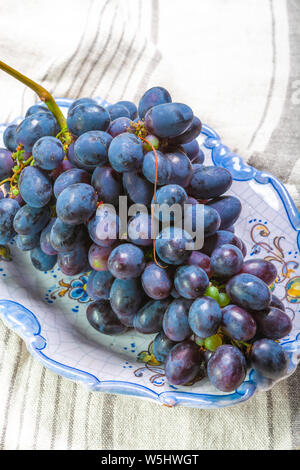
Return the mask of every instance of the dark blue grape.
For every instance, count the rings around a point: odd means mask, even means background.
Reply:
[[[169,142],[173,144],[186,144],[191,142],[199,136],[201,132],[202,127],[202,123],[198,117],[194,116],[194,117],[190,125],[183,133],[172,139],[171,138]]]
[[[26,152],[31,152],[34,144],[43,136],[55,136],[57,133],[57,122],[55,118],[51,113],[45,112],[39,112],[25,118],[18,126],[16,132],[16,141],[18,145],[22,144]]]
[[[119,135],[128,131],[130,127],[131,120],[129,118],[125,117],[119,117],[111,122],[109,127],[107,131],[113,138]]]
[[[227,191],[230,187],[232,183],[232,177],[229,171],[224,168],[216,166],[202,166],[195,169],[190,183],[189,190],[189,194],[197,199],[206,199],[215,198],[221,195]]]
[[[90,167],[81,163],[75,153],[74,148],[75,144],[74,142],[70,144],[68,148],[68,158],[69,162],[73,165],[73,167],[79,168],[91,173],[93,172],[93,168]]]
[[[108,271],[92,271],[88,278],[88,281],[86,287],[86,291],[90,298],[94,300],[109,299],[110,295],[110,292],[114,279],[113,275]]]
[[[165,311],[169,304],[169,300],[157,300],[147,302],[136,314],[134,318],[134,328],[138,331],[145,334],[151,334],[159,332],[162,328],[163,319]]]
[[[222,345],[217,350],[209,360],[207,366],[207,373],[210,380],[216,388],[224,392],[231,392],[237,389],[242,384],[246,377],[247,368],[245,358],[238,348],[230,345]]]
[[[172,340],[177,342],[182,341],[188,338],[192,335],[192,331],[189,325],[188,317],[189,311],[191,304],[191,300],[181,299],[174,299],[168,307],[165,313],[163,320],[163,328],[164,332],[168,338]]]
[[[142,277],[142,285],[144,290],[149,297],[158,300],[167,298],[170,294],[173,285],[169,270],[163,268],[154,263],[149,263],[144,270]]]
[[[11,176],[12,172],[12,168],[13,168],[15,164],[14,161],[11,156],[11,152],[8,150],[1,148],[0,149],[0,180],[3,180]]]
[[[139,213],[129,221],[128,226],[128,236],[130,240],[137,245],[144,246],[148,246],[152,245],[152,228],[151,217],[147,214],[143,213]]]
[[[193,113],[190,107],[181,103],[164,103],[151,108],[145,115],[145,127],[150,133],[163,138],[169,138],[178,136],[188,129],[193,120]]]
[[[92,177],[91,183],[97,192],[99,199],[103,202],[112,204],[117,207],[119,203],[119,197],[122,193],[122,186],[119,175],[109,166],[98,166],[94,171]]]
[[[235,305],[228,305],[222,309],[222,328],[230,338],[240,341],[248,341],[254,337],[256,333],[256,323],[252,316],[248,312],[242,308]]]
[[[20,208],[18,202],[13,199],[1,199],[0,202],[0,244],[6,244],[13,238],[15,234],[14,223],[14,219],[16,215]]]
[[[54,194],[57,199],[61,192],[69,186],[76,183],[84,183],[89,184],[91,179],[89,173],[88,173],[84,170],[76,168],[74,168],[66,171],[61,174],[55,181],[53,188]]]
[[[222,196],[212,200],[208,202],[208,206],[212,207],[219,213],[221,220],[220,230],[225,230],[229,227],[233,225],[237,220],[240,215],[242,208],[240,200],[234,196]]]
[[[145,267],[145,261],[143,251],[135,245],[129,243],[125,243],[120,245],[112,250],[108,260],[108,270],[112,273],[114,277],[121,279],[130,279],[139,277],[143,271]]]
[[[51,181],[48,175],[38,168],[28,166],[22,170],[19,180],[19,189],[21,196],[26,203],[33,207],[38,208],[44,207],[50,200],[52,196],[52,186]]]
[[[143,142],[136,135],[128,133],[124,133],[115,137],[112,141],[109,148],[108,152],[108,156],[111,166],[118,172],[136,171],[140,169],[142,165],[143,161]]]
[[[179,228],[175,227],[167,227],[160,232],[155,242],[155,246],[157,253],[161,260],[165,262],[165,263],[177,265],[184,263],[188,259],[190,252],[193,248],[194,244],[192,239],[190,235],[185,231]]]
[[[141,119],[144,118],[148,110],[149,110],[155,106],[166,103],[170,103],[172,100],[170,95],[168,91],[162,87],[153,87],[145,92],[140,101],[138,107],[138,114]]]
[[[51,172],[51,177],[54,181],[62,174],[67,171],[71,169],[74,169],[74,165],[67,159],[64,159],[61,163],[56,169]]]
[[[31,105],[33,106],[29,107],[25,115],[26,118],[30,116],[39,112],[50,113],[50,111],[46,105],[44,104],[37,104],[35,105]]]
[[[125,106],[128,110],[130,114],[130,119],[133,120],[137,118],[137,109],[136,105],[132,102],[131,101],[121,100],[123,101],[119,101],[116,103]]]
[[[79,241],[83,241],[84,236],[84,232],[82,227],[78,226],[73,226],[65,223],[61,220],[57,218],[53,224],[50,233],[50,244],[56,251],[61,252],[69,252],[75,250],[76,246]]]
[[[196,204],[186,204],[184,210],[184,214],[185,228],[187,231],[187,224],[191,224],[190,228],[194,234],[199,233],[200,230],[203,230],[204,238],[212,235],[219,229],[220,223],[220,219],[219,215],[216,210],[205,205],[200,205],[196,200]]]
[[[155,338],[153,342],[153,354],[157,361],[164,363],[170,351],[177,343],[169,339],[164,333],[165,332],[160,332]]]
[[[168,184],[171,176],[171,166],[168,156],[159,151],[156,151],[157,157],[157,166],[158,170],[157,185],[160,186]],[[154,184],[155,183],[156,169],[156,161],[155,156],[153,151],[149,151],[151,152],[146,153],[144,157],[143,164],[143,169],[142,167],[143,174],[148,181]]]
[[[55,255],[48,255],[43,252],[40,247],[38,247],[33,249],[30,253],[31,261],[33,265],[37,270],[45,272],[53,269],[57,261],[57,256]]]
[[[199,151],[197,155],[191,160],[194,168],[195,163],[196,164],[201,165],[201,163],[202,165],[205,159],[205,155],[204,153],[200,148]]]
[[[133,202],[137,204],[142,204],[148,206],[151,202],[153,194],[153,185],[149,181],[145,180],[142,176],[137,173],[132,171],[133,172],[123,172],[123,186],[125,191]]]
[[[99,130],[100,131],[105,131],[108,129],[110,122],[110,117],[108,111],[104,108],[96,104],[86,103],[88,104],[79,104],[69,111],[67,121],[67,125],[69,129],[75,136],[79,136],[89,131]]]
[[[267,285],[260,279],[255,276],[246,273],[242,273],[237,275],[230,279],[226,286],[226,291],[233,303],[238,305],[247,310],[263,310],[268,308],[270,301],[270,292]]]
[[[40,235],[40,246],[43,252],[49,255],[53,255],[57,254],[57,250],[53,248],[53,247],[50,241],[51,230],[57,219],[56,218],[52,218],[48,224],[42,231]]]
[[[277,270],[274,264],[269,261],[262,259],[251,259],[246,261],[245,261],[241,269],[241,272],[251,274],[259,278],[263,281],[268,285],[272,284],[275,280],[277,276]]]
[[[191,161],[198,155],[200,149],[198,141],[195,139],[190,142],[182,145],[183,148],[188,157]]]
[[[268,339],[262,339],[254,342],[251,352],[251,361],[253,368],[264,376],[271,379],[276,380],[282,377],[286,376],[288,369],[289,364],[289,360],[288,356],[282,347],[276,342],[272,340]]]
[[[199,267],[194,265],[187,265],[183,266],[180,266],[176,271],[174,282],[175,287],[178,293],[183,297],[189,299],[194,299],[202,295],[203,295],[209,284],[209,279],[205,271]]]
[[[192,330],[195,334],[201,338],[208,338],[216,333],[220,325],[222,319],[222,315],[221,310],[218,304],[214,299],[210,297],[205,296],[195,300],[192,304],[190,308],[189,315],[189,324]]]
[[[94,243],[100,246],[107,247],[112,246],[115,242],[118,237],[119,231],[119,226],[120,222],[119,218],[113,209],[102,204],[98,208],[95,216],[89,221],[88,226],[88,231],[90,236]]]
[[[165,370],[166,377],[169,383],[175,385],[181,385],[186,384],[194,380],[200,371],[200,367],[202,360],[202,355],[197,345],[191,341],[185,341],[174,346],[169,353],[166,359]]]
[[[108,335],[116,335],[121,334],[127,331],[127,327],[122,324],[116,315],[111,308],[109,301],[105,300],[99,300],[89,304],[86,314],[87,314],[87,318],[91,326],[101,333]]]
[[[255,317],[256,320],[259,327],[259,333],[263,336],[270,339],[277,340],[285,337],[291,332],[292,328],[292,322],[288,315],[283,311],[275,307],[271,307],[268,311],[264,312],[259,312]]]
[[[181,186],[174,184],[170,184],[159,188],[156,194],[155,203],[155,217],[160,220],[166,223],[174,219],[177,215],[167,209],[170,208],[174,205],[178,205],[183,209],[185,204],[187,203],[188,197],[185,191]],[[182,219],[182,213],[179,213],[180,217],[180,222]]]
[[[280,309],[280,310],[285,311],[285,307],[282,301],[274,294],[272,294],[271,297],[270,307],[274,307]]]
[[[110,116],[111,121],[121,117],[125,117],[130,118],[130,113],[128,109],[123,105],[119,103],[115,103],[117,104],[108,105],[106,108]]]
[[[166,154],[167,159],[168,158],[170,166],[170,174],[168,179],[168,183],[180,185],[184,188],[188,186],[190,182],[193,175],[193,169],[192,164],[190,160],[183,151],[174,151]]]
[[[107,159],[108,149],[112,140],[111,135],[106,132],[100,131],[90,131],[81,135],[76,141],[74,147],[74,151],[77,158],[76,159],[80,164],[86,167],[93,169],[99,166],[105,165],[107,163]]]
[[[141,288],[139,282],[135,279],[129,279],[125,280],[119,279],[115,279],[112,286],[110,294],[110,300],[111,306],[113,310],[122,323],[127,326],[132,327],[133,325],[134,316],[140,307],[142,299]]]
[[[32,151],[32,155],[36,166],[44,170],[53,170],[57,168],[61,164],[63,160],[65,155],[63,146],[61,142],[56,137],[47,136],[39,139],[34,145]]]
[[[63,252],[58,252],[58,264],[60,269],[62,273],[69,276],[73,276],[78,275],[85,272],[89,270],[87,251],[86,246],[82,243],[77,243],[75,248],[73,251]]]
[[[187,261],[187,264],[192,265],[198,266],[198,267],[203,269],[206,273],[208,277],[212,277],[212,271],[210,263],[210,258],[206,255],[198,251],[192,251]]]
[[[96,209],[97,205],[97,194],[93,187],[84,183],[76,183],[69,186],[62,191],[58,197],[56,205],[57,216],[66,224],[78,225],[84,223],[92,216]]]
[[[70,113],[76,106],[81,105],[97,105],[97,103],[94,99],[90,98],[79,98],[81,99],[74,100],[72,104],[70,106],[68,110],[68,116]]]
[[[240,249],[233,245],[226,244],[214,250],[211,256],[211,267],[215,276],[223,278],[229,278],[236,274],[240,272],[244,262],[243,255]]]
[[[15,152],[17,147],[16,137],[16,133],[17,125],[13,124],[8,126],[7,126],[3,134],[3,141],[6,148],[12,152]]]
[[[17,235],[15,241],[16,239],[16,244],[19,250],[22,251],[30,251],[40,246],[40,235],[38,232],[37,234],[29,235]]]
[[[88,257],[91,268],[96,271],[107,271],[108,269],[108,259],[112,249],[111,247],[101,247],[95,244],[92,244],[89,249]]]
[[[21,235],[33,235],[40,232],[47,224],[50,219],[50,209],[47,207],[39,208],[35,208],[28,205],[25,205],[19,209],[14,218],[13,225],[16,232]]]
[[[220,247],[225,244],[228,244],[236,246],[241,250],[242,250],[242,244],[240,239],[231,232],[222,230],[219,230],[213,235],[206,238],[203,246],[201,250],[204,253],[209,256],[211,256],[212,252],[216,249]]]

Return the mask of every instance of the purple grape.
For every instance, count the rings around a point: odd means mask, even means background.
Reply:
[[[187,264],[192,265],[198,266],[198,267],[203,269],[206,273],[208,277],[212,277],[212,271],[210,262],[210,258],[206,255],[205,254],[198,251],[192,251],[187,261]]]
[[[112,249],[111,247],[101,247],[95,244],[92,244],[89,249],[88,257],[91,268],[96,271],[107,271],[108,269],[108,259]]]
[[[105,300],[99,300],[89,304],[86,314],[87,314],[87,318],[92,327],[101,333],[108,335],[116,335],[121,334],[127,331],[127,327],[122,324],[116,315],[111,308],[109,301]]]
[[[123,101],[118,101],[117,104],[120,104],[126,107],[128,110],[130,114],[130,119],[133,120],[137,118],[137,108],[135,104],[133,102],[125,100],[121,100]]]
[[[276,342],[272,340],[268,339],[262,339],[254,342],[251,352],[251,362],[254,369],[264,376],[271,379],[276,380],[286,375],[288,370],[289,363],[289,359],[283,348]]]
[[[56,218],[52,218],[48,224],[42,231],[40,237],[40,246],[42,250],[45,254],[52,255],[56,255],[58,251],[54,249],[51,243],[50,238],[52,228],[56,221]]]
[[[240,341],[248,341],[254,337],[256,333],[256,323],[252,316],[248,312],[242,308],[235,305],[228,305],[222,309],[222,327],[225,332],[233,339]]]
[[[110,295],[110,291],[114,280],[114,278],[109,271],[92,271],[88,278],[86,287],[86,291],[90,298],[94,300],[109,299]]]
[[[30,251],[40,246],[40,234],[38,233],[39,234],[24,235],[20,235],[18,234],[15,239],[18,249],[22,251]]]
[[[192,335],[192,331],[189,325],[188,316],[189,309],[191,305],[191,301],[184,299],[174,299],[168,307],[165,313],[163,320],[163,328],[164,332],[168,338],[172,340],[177,342],[182,341],[188,338]]]
[[[166,360],[165,369],[166,378],[170,384],[177,385],[181,385],[186,384],[194,380],[199,372],[202,359],[202,355],[197,345],[191,341],[185,341],[174,346],[169,353]]]
[[[123,105],[119,103],[115,103],[117,104],[108,105],[106,108],[110,116],[111,120],[112,121],[113,121],[118,118],[123,117],[131,118],[130,117],[130,113],[127,108]]]
[[[90,131],[98,130],[102,131],[106,131],[109,126],[110,122],[110,118],[109,114],[105,108],[96,104],[92,103],[82,103],[77,105],[71,109],[69,109],[67,120],[67,124],[68,128],[74,136],[79,136]]]
[[[169,339],[164,333],[165,332],[160,332],[155,338],[153,342],[153,354],[157,361],[163,363],[165,362],[169,352],[177,343]]]
[[[84,236],[85,234],[82,226],[74,226],[66,224],[57,218],[53,224],[50,234],[50,243],[53,248],[58,252],[69,252],[75,250],[76,246],[79,242],[84,240]]]
[[[177,265],[184,263],[188,258],[190,253],[189,252],[193,249],[194,245],[193,241],[189,233],[179,228],[175,227],[167,227],[161,231],[156,239],[155,246],[157,253],[161,260],[165,262],[165,263]]]
[[[92,169],[107,164],[108,156],[108,149],[112,141],[111,135],[106,132],[96,130],[90,131],[80,135],[76,141],[74,147],[74,151],[76,156],[76,160],[83,166]]]
[[[123,172],[123,186],[125,191],[133,202],[137,204],[142,204],[148,206],[151,202],[153,194],[154,188],[153,190],[153,185],[140,175],[133,171],[129,172]]]
[[[95,168],[92,177],[91,184],[95,189],[98,195],[99,200],[105,203],[113,204],[114,206],[118,206],[119,202],[119,197],[122,193],[122,186],[119,175],[109,166],[99,166]]]
[[[199,118],[195,116],[194,117],[189,127],[181,134],[174,138],[169,141],[172,144],[186,144],[191,142],[199,136],[201,132],[202,128],[202,124]]]
[[[238,247],[229,244],[225,244],[220,247],[214,250],[211,256],[211,267],[213,272],[215,276],[223,278],[228,278],[240,272],[243,265],[243,257],[242,253]]]
[[[56,206],[57,215],[65,224],[78,225],[84,223],[92,216],[96,209],[97,205],[97,194],[91,185],[84,183],[75,183],[65,188],[58,196]]]
[[[207,338],[217,333],[219,327],[222,319],[222,315],[221,310],[218,304],[214,299],[210,297],[205,296],[195,300],[192,304],[190,308],[188,318],[190,327],[195,334],[201,338]]]
[[[55,255],[48,255],[43,252],[40,247],[38,247],[33,249],[30,253],[31,261],[33,265],[37,270],[45,272],[53,269],[57,261],[57,256]]]
[[[32,207],[39,208],[46,206],[49,202],[52,196],[52,186],[51,181],[48,175],[44,172],[38,168],[32,166],[28,166],[23,169],[20,175],[19,182],[19,189],[22,199],[28,204]]]
[[[166,154],[166,156],[169,161],[169,165],[168,169],[170,173],[168,180],[169,184],[176,184],[186,188],[189,184],[191,180],[193,174],[193,170],[192,165],[190,160],[184,152],[180,151],[174,151]]]
[[[243,382],[245,380],[247,368],[245,358],[238,348],[230,345],[224,345],[219,347],[212,357],[209,360],[207,366],[207,371],[209,379],[216,388],[224,392],[231,392],[237,389]]]
[[[12,155],[10,151],[2,148],[0,148],[0,181],[5,179],[11,176],[12,172],[12,168],[14,167],[15,163],[11,156]]]
[[[219,213],[221,220],[220,230],[225,230],[236,222],[241,213],[242,207],[240,200],[237,197],[229,195],[231,196],[222,196],[214,199],[208,202],[208,206],[213,208]]]
[[[113,209],[103,204],[98,207],[98,208],[94,217],[89,221],[88,226],[88,230],[90,237],[94,243],[100,246],[107,247],[112,246],[116,241],[118,237],[119,229],[119,218]]]
[[[241,250],[242,248],[242,244],[240,239],[233,233],[228,231],[220,230],[213,235],[206,238],[203,246],[201,250],[204,253],[209,256],[211,256],[212,252],[217,248],[225,244],[228,244],[236,246]]]
[[[164,299],[169,296],[172,289],[172,281],[169,270],[163,268],[159,266],[154,263],[148,263],[141,277],[142,283],[143,288],[146,294],[151,298],[158,300]]]
[[[13,199],[1,199],[0,202],[0,244],[6,244],[12,240],[16,232],[16,228],[14,224],[14,221],[20,209],[18,202]],[[30,235],[29,231],[27,234]]]
[[[138,114],[140,119],[144,118],[148,110],[154,107],[164,103],[170,103],[172,100],[170,95],[168,91],[162,87],[153,87],[145,92],[139,102],[138,109]]]
[[[165,311],[169,304],[169,300],[157,300],[148,302],[137,312],[134,318],[134,328],[138,331],[144,334],[151,334],[159,332],[162,328],[163,319]]]
[[[259,278],[263,281],[268,285],[273,283],[277,276],[277,270],[273,263],[269,261],[262,259],[252,259],[245,261],[241,269],[241,272],[251,274]]]
[[[152,239],[152,229],[151,216],[147,214],[143,213],[139,213],[130,220],[128,224],[128,236],[131,242],[137,245],[144,246],[151,246],[153,242]]]
[[[62,273],[69,276],[73,276],[78,275],[85,272],[89,270],[88,263],[87,250],[84,244],[80,243],[76,243],[76,248],[72,251],[66,252],[62,252],[58,253],[58,264],[60,269]]]
[[[109,127],[107,131],[113,138],[121,134],[126,132],[130,129],[130,125],[131,121],[128,117],[119,117],[111,122]]]
[[[108,155],[109,161],[114,170],[120,173],[131,171],[136,171],[140,169],[143,163],[143,144],[142,140],[135,135],[130,133],[124,133],[117,136],[113,139],[111,143],[108,151]]]
[[[58,198],[62,191],[72,184],[79,183],[84,183],[89,184],[91,179],[89,173],[88,173],[84,170],[76,168],[74,168],[66,171],[61,174],[56,180],[53,188],[55,197]]]
[[[167,156],[161,152],[157,150],[156,152],[157,158],[157,185],[160,186],[166,185],[170,182],[171,172],[171,164]],[[153,151],[151,151],[146,153],[143,160],[143,164],[142,169],[144,177],[151,183],[155,184],[156,174],[156,159]]]
[[[108,260],[108,268],[111,273],[115,277],[119,279],[131,279],[139,277],[142,273],[145,267],[145,261],[143,251],[135,245],[129,243],[125,243],[120,245],[112,250]]]
[[[18,210],[14,218],[13,225],[16,232],[21,235],[31,235],[35,234],[39,232],[46,226],[50,219],[50,210],[48,206],[41,208],[35,208],[30,206],[26,204]],[[9,200],[12,201],[19,207],[15,200]],[[0,204],[4,204],[0,200]]]
[[[75,100],[73,102],[70,106],[68,110],[68,116],[74,108],[79,105],[83,105],[88,104],[93,105],[97,105],[97,103],[94,99],[90,98],[83,97]]]
[[[209,279],[205,271],[201,268],[197,266],[193,265],[187,265],[183,266],[180,266],[176,271],[174,282],[175,287],[178,293],[183,297],[189,299],[194,299],[203,295],[209,284]]]
[[[140,307],[142,300],[141,288],[139,282],[135,279],[115,279],[112,286],[110,293],[110,301],[112,309],[123,324],[129,327],[133,326],[134,317]]]
[[[13,124],[8,126],[7,126],[3,134],[3,141],[5,146],[9,151],[14,152],[16,151],[17,146],[16,137],[16,133],[17,125]]]
[[[243,273],[237,275],[230,279],[226,286],[226,291],[233,303],[238,305],[247,310],[252,310],[257,311],[267,309],[269,305],[271,296],[267,285],[260,279],[252,274]]]
[[[153,134],[160,138],[169,138],[179,136],[191,126],[194,116],[190,107],[181,103],[164,103],[153,107],[146,112],[145,119],[145,126],[149,133]]]
[[[198,154],[200,149],[198,141],[195,139],[186,144],[182,144],[182,146],[189,159],[192,161]]]
[[[232,183],[232,176],[230,172],[223,167],[215,166],[205,166],[201,165],[201,167],[197,167],[194,171],[193,174],[188,191],[190,195],[198,199],[206,199],[215,198],[221,195],[227,191],[230,187]]]
[[[271,307],[267,312],[263,313],[259,312],[255,317],[259,327],[260,334],[267,338],[275,340],[283,338],[291,332],[292,328],[292,322],[288,315],[283,311],[275,307]]]
[[[35,165],[39,168],[43,170],[51,171],[57,168],[61,164],[63,160],[65,155],[64,148],[60,140],[54,137],[49,136],[45,136],[40,138],[34,145],[32,151],[32,155],[34,159]]]
[[[285,311],[285,307],[282,301],[274,294],[272,294],[271,297],[270,307],[275,307],[283,311]]]

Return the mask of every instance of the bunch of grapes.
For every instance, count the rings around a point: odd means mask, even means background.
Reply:
[[[68,108],[67,129],[60,130],[55,118],[45,105],[31,106],[21,124],[8,126],[4,134],[5,149],[0,149],[0,243],[6,244],[15,237],[18,249],[29,252],[32,263],[37,270],[50,271],[57,263],[62,273],[70,277],[90,271],[86,288],[91,301],[87,308],[87,320],[99,332],[110,335],[121,334],[133,328],[144,334],[156,334],[153,344],[153,353],[157,361],[164,363],[167,380],[176,385],[193,383],[205,373],[215,387],[226,392],[234,391],[244,381],[249,365],[267,378],[278,379],[286,374],[289,360],[278,341],[291,331],[292,324],[281,301],[270,293],[269,285],[273,283],[277,274],[273,263],[260,259],[244,260],[246,253],[245,243],[235,235],[233,227],[241,212],[241,202],[234,196],[225,194],[232,184],[232,176],[224,167],[204,166],[204,155],[197,141],[202,125],[189,106],[172,101],[170,94],[163,87],[153,87],[143,95],[137,107],[131,101],[122,101],[104,108],[91,98],[79,98]],[[152,211],[153,203],[170,207],[175,203],[189,208],[183,215],[192,221],[193,230],[197,229],[197,206],[204,203],[204,246],[199,250],[193,248],[193,235],[171,221],[154,236],[154,227],[164,221]],[[127,227],[120,229],[122,222],[117,214],[120,198],[126,195],[131,203],[147,206],[149,213],[141,211],[130,218]]]

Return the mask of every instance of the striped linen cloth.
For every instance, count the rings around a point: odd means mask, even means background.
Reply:
[[[298,0],[187,0],[64,0],[29,0],[25,2],[0,0],[0,41],[1,59],[32,77],[59,97],[101,96],[112,102],[122,99],[138,100],[144,90],[154,85],[166,86],[175,100],[190,104],[202,120],[216,129],[222,136],[224,141],[257,168],[270,171],[284,182],[300,209],[300,160],[299,156],[300,134],[300,4]],[[149,402],[127,397],[93,393],[46,370],[29,355],[23,342],[0,323],[0,449],[249,449],[300,449],[300,370],[268,392],[259,394],[249,402],[231,409],[205,411],[180,407],[168,409]],[[0,77],[0,122],[6,122],[23,113],[36,99],[32,92],[1,72]]]

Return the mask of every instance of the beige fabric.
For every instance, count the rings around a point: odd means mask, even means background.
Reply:
[[[46,2],[41,0],[0,0],[0,42],[1,58],[41,82],[58,96],[102,96],[112,101],[124,98],[137,100],[144,90],[157,83],[168,88],[175,100],[189,103],[203,120],[217,129],[224,141],[254,165],[278,175],[287,185],[300,209],[299,184],[300,105],[297,96],[297,80],[300,75],[299,40],[300,9],[298,0],[210,0],[151,0],[71,0]],[[133,398],[89,393],[80,386],[59,377],[45,369],[29,355],[23,342],[0,323],[0,449],[295,449],[300,447],[300,369],[290,379],[277,384],[271,392],[256,395],[250,402],[231,409],[205,411],[178,407],[171,409]],[[0,122],[6,122],[25,111],[35,100],[33,94],[10,78],[0,73]]]

